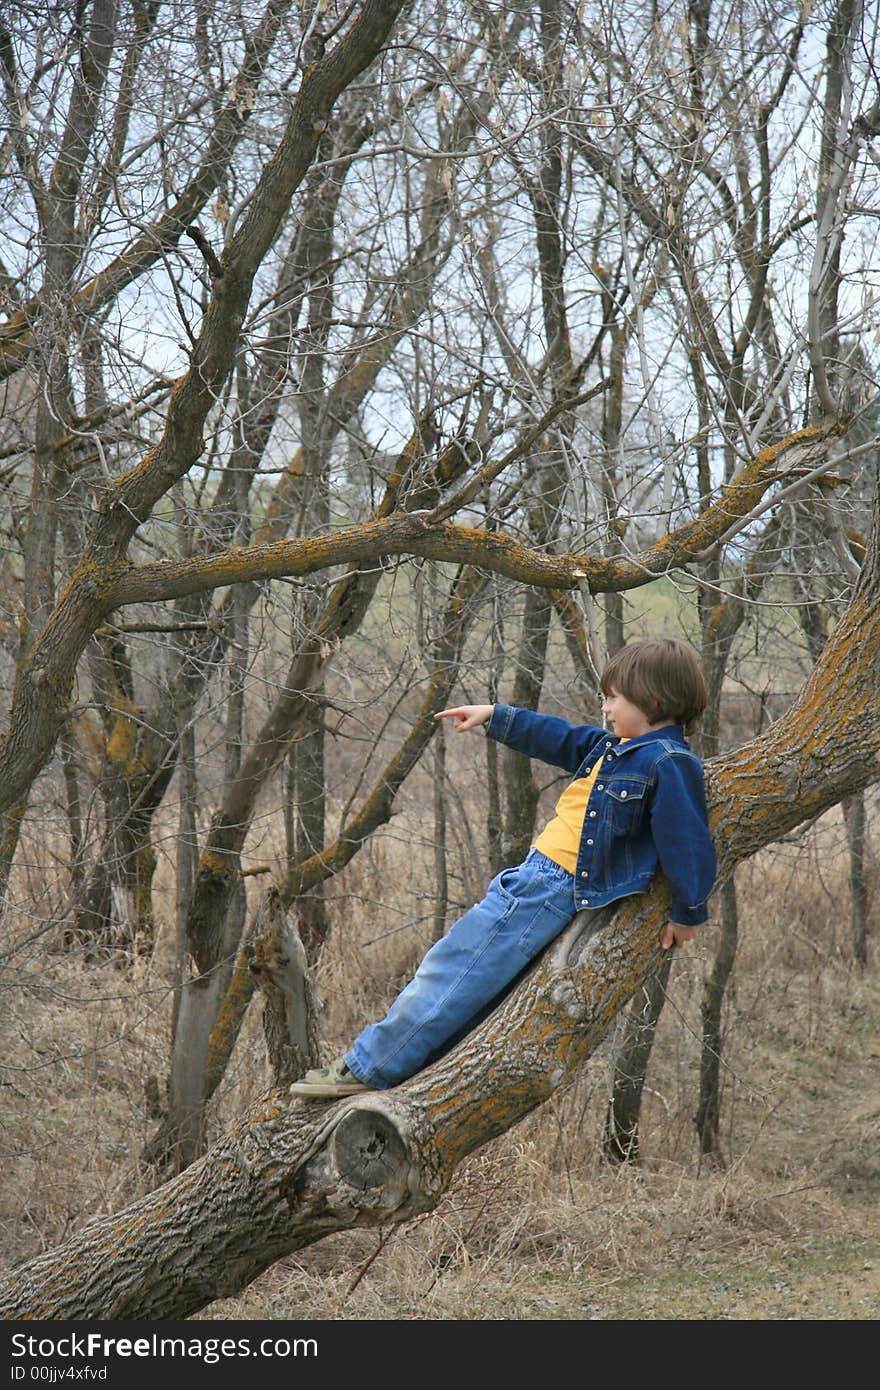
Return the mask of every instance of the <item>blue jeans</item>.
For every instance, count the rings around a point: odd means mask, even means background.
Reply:
[[[344,1057],[355,1077],[379,1089],[396,1085],[442,1054],[477,1023],[506,992],[528,964],[569,922],[575,913],[573,875],[533,848],[521,865],[504,870],[491,881],[484,899],[467,911],[425,955],[415,975],[393,1003],[384,1019],[363,1029]]]

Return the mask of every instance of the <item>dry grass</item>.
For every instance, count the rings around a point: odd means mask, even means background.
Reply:
[[[654,1052],[643,1112],[643,1166],[611,1169],[597,1157],[614,1039],[551,1102],[463,1164],[439,1209],[401,1229],[344,1232],[277,1264],[237,1298],[212,1305],[204,1318],[394,1319],[569,1318],[874,1318],[880,1311],[880,1083],[880,986],[872,967],[863,975],[851,965],[847,939],[847,895],[838,823],[830,815],[801,840],[760,854],[740,870],[741,949],[727,1007],[723,1095],[724,1170],[701,1164],[692,1120],[698,1088],[700,996],[715,933],[678,957]],[[156,898],[165,911],[153,959],[85,965],[76,954],[59,950],[59,932],[46,932],[14,958],[3,1007],[2,1222],[4,1263],[9,1266],[61,1241],[88,1218],[127,1203],[145,1187],[138,1156],[154,1125],[146,1099],[150,1077],[163,1081],[167,1068],[174,955],[170,864],[161,865]],[[370,843],[330,889],[334,932],[318,971],[324,1048],[332,1055],[387,1004],[424,952],[431,909],[414,885],[430,881],[430,851],[396,824],[394,832]],[[258,1015],[252,1008],[210,1115],[215,1134],[269,1082]],[[14,923],[21,940],[34,924]]]

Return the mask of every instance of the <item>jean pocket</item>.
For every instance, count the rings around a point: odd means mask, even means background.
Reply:
[[[573,891],[569,893],[558,890],[548,894],[544,901],[534,904],[528,920],[523,926],[517,938],[517,948],[526,960],[531,960],[552,940],[558,935],[574,915]]]
[[[491,881],[487,891],[487,900],[493,897],[501,901],[497,909],[499,922],[507,920],[516,909],[520,900],[517,890],[520,871],[518,866],[502,869]]]
[[[514,933],[517,949],[525,960],[531,960],[560,932],[574,914],[574,879],[564,871],[561,877],[556,866],[538,860],[529,865],[528,878],[521,882],[517,911],[507,927]]]

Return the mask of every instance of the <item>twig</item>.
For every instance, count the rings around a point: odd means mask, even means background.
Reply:
[[[216,281],[222,278],[224,273],[223,267],[206,236],[197,225],[191,225],[186,230],[187,235],[192,239],[200,251],[208,267],[212,280]]]
[[[347,1291],[347,1297],[351,1296],[367,1272],[378,1256],[387,1244],[393,1232],[393,1228],[389,1227],[387,1231],[381,1232],[379,1242],[375,1250],[364,1263],[359,1270],[354,1280]]]
[[[114,623],[106,624],[96,630],[95,636],[103,636],[118,632],[133,634],[146,633],[161,633],[165,634],[192,631],[204,631],[209,629],[211,625],[208,621],[199,620],[170,624],[130,623]]]

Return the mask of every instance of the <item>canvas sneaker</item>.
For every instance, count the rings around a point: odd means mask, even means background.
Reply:
[[[343,1057],[339,1057],[327,1066],[309,1070],[303,1077],[292,1084],[289,1089],[291,1094],[308,1098],[330,1098],[348,1096],[370,1091],[375,1088],[357,1079],[347,1066]]]

